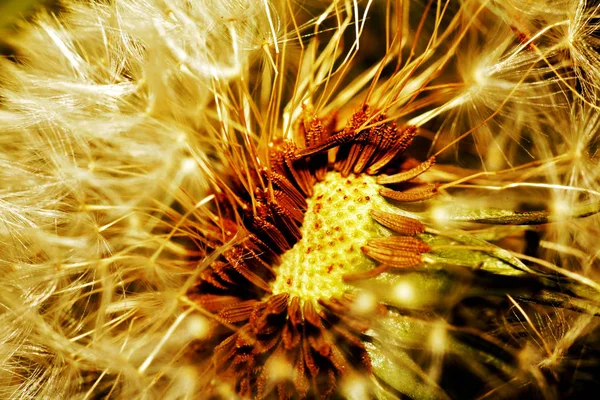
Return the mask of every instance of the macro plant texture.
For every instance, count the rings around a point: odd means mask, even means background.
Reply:
[[[345,1],[239,0],[61,0],[11,25],[3,39],[0,75],[0,399],[181,399],[282,398],[415,399],[578,398],[597,389],[600,366],[600,305],[598,136],[600,129],[600,5],[586,0],[419,0]]]

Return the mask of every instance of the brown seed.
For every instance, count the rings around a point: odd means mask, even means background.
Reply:
[[[382,184],[389,184],[405,182],[415,178],[421,174],[429,169],[435,162],[435,157],[433,156],[426,161],[413,168],[409,170],[405,171],[389,176],[385,175],[377,177],[377,183]]]
[[[403,251],[381,247],[373,247],[368,245],[361,247],[361,250],[368,256],[382,263],[391,265],[393,267],[414,267],[422,264],[422,258],[420,254],[416,254],[411,252]]]
[[[418,254],[427,252],[431,249],[427,244],[418,238],[406,236],[391,236],[389,237],[379,238],[370,240],[367,242],[367,246],[375,248],[387,248],[400,251],[410,252]]]
[[[402,202],[414,202],[423,201],[433,198],[437,192],[438,185],[432,184],[419,187],[418,188],[405,191],[395,191],[387,188],[383,188],[378,191],[383,196],[390,199]]]
[[[370,214],[378,223],[398,233],[411,236],[425,232],[425,226],[417,220],[397,214],[379,211],[377,210],[371,210]]]

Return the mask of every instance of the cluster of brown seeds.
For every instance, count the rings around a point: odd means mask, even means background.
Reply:
[[[336,298],[323,298],[311,301],[284,293],[273,294],[271,283],[276,278],[281,256],[301,239],[301,229],[309,198],[316,182],[322,181],[331,169],[346,177],[352,173],[374,175],[386,168],[394,174],[378,176],[378,183],[395,184],[415,178],[433,163],[433,158],[405,172],[394,166],[417,134],[414,127],[399,129],[393,124],[384,123],[384,115],[371,113],[366,106],[353,115],[345,129],[338,133],[334,132],[335,120],[327,121],[312,117],[300,124],[297,143],[285,142],[272,146],[270,168],[245,172],[255,184],[250,188],[244,179],[233,177],[223,190],[224,195],[215,213],[213,230],[204,234],[208,255],[227,244],[226,249],[202,274],[198,283],[189,294],[199,306],[213,314],[223,327],[211,340],[216,340],[213,358],[216,374],[221,381],[229,382],[241,396],[262,398],[277,395],[281,398],[327,397],[335,392],[340,378],[350,370],[370,371],[370,360],[363,344],[369,321],[351,311],[355,297],[349,293]],[[343,276],[345,281],[369,278],[393,268],[421,265],[421,255],[429,250],[428,246],[415,236],[424,232],[424,226],[419,221],[385,211],[371,210],[371,217],[384,227],[398,234],[367,241],[361,251],[380,264],[376,268]],[[394,190],[382,187],[379,195],[394,201],[419,201],[433,197],[436,187],[422,185],[410,190]],[[381,305],[375,312],[385,313],[385,306]]]

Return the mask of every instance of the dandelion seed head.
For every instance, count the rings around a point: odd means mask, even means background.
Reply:
[[[366,129],[361,128],[371,114],[370,106],[364,105],[353,113],[342,132],[334,133],[334,124],[315,115],[304,118],[290,140],[270,145],[270,171],[262,166],[268,163],[262,158],[251,159],[256,171],[233,164],[232,170],[244,172],[230,175],[222,191],[232,192],[232,198],[214,194],[223,219],[212,219],[214,233],[207,232],[204,241],[216,249],[226,240],[222,236],[234,237],[245,230],[249,239],[232,245],[199,276],[199,280],[190,290],[188,296],[224,323],[240,327],[232,333],[217,336],[213,356],[218,376],[231,382],[242,395],[259,397],[276,389],[285,394],[297,393],[302,397],[340,392],[339,381],[352,372],[370,372],[371,362],[361,335],[368,329],[372,316],[360,308],[385,315],[385,306],[371,300],[355,306],[359,291],[350,283],[376,277],[391,268],[414,267],[422,264],[421,255],[429,250],[429,246],[415,236],[426,229],[421,222],[401,213],[398,204],[425,201],[436,195],[435,185],[412,184],[411,190],[393,190],[378,183],[378,172],[404,153],[413,140],[418,129],[411,126],[402,128],[385,122],[385,116],[376,114],[377,123]],[[421,175],[433,164],[431,160],[410,170],[386,178],[402,182]],[[273,382],[271,368],[280,358],[293,367],[293,375],[286,374],[277,382]],[[237,213],[242,216],[243,225],[232,221]]]
[[[568,217],[581,197],[594,198],[594,190],[575,190],[577,185],[597,189],[595,79],[596,11],[589,2],[485,1],[450,3],[334,1],[327,4],[247,0],[65,1],[60,13],[42,12],[8,40],[16,53],[0,60],[0,260],[2,313],[0,317],[0,398],[102,397],[143,398],[342,396],[350,398],[473,398],[486,393],[461,395],[470,373],[494,394],[506,387],[547,386],[543,368],[568,365],[570,348],[592,328],[597,285],[588,273],[597,265],[594,223],[569,222],[532,229],[491,226],[496,222],[524,221],[521,212],[488,209],[491,204],[514,207],[533,198],[526,190],[508,200],[482,198],[481,193],[550,183],[570,192],[554,207],[552,195],[539,201],[553,217]],[[532,320],[497,321],[508,292],[525,298],[544,311],[570,306],[590,321],[568,315],[564,333],[554,312]],[[449,138],[433,171],[425,161],[414,171],[432,138],[431,152]],[[445,355],[462,362],[461,379],[454,380]],[[456,150],[458,164],[449,165],[445,153]],[[546,269],[569,278],[556,283]],[[586,107],[569,107],[574,96]]]

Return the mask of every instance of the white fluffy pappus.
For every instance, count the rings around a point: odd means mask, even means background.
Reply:
[[[355,284],[362,291],[352,313],[369,321],[364,348],[373,360],[374,376],[353,370],[339,382],[340,394],[349,398],[378,397],[446,398],[471,392],[467,385],[448,384],[462,369],[448,372],[447,365],[460,364],[483,388],[479,395],[510,397],[524,388],[553,399],[563,392],[559,375],[573,365],[570,351],[594,340],[599,310],[597,218],[573,219],[598,212],[593,207],[579,211],[581,204],[598,199],[597,149],[598,110],[595,87],[586,82],[597,78],[589,33],[596,30],[596,8],[586,2],[512,1],[354,1],[314,2],[235,0],[63,0],[60,9],[43,11],[21,25],[17,36],[5,38],[13,53],[0,60],[0,325],[0,398],[193,398],[207,394],[233,399],[240,388],[219,379],[209,338],[240,327],[203,309],[186,295],[200,274],[241,238],[236,236],[208,256],[213,224],[224,238],[231,234],[220,209],[236,202],[249,209],[256,206],[257,175],[267,170],[269,148],[295,135],[307,115],[321,116],[338,131],[365,101],[386,121],[420,128],[417,144],[407,156],[406,168],[433,154],[439,162],[413,183],[435,182],[436,198],[425,206],[409,205],[403,212],[426,223],[432,251],[424,256],[423,271],[388,271]],[[274,356],[266,364],[268,389],[296,376],[286,358]],[[545,207],[544,224],[529,228],[522,207]],[[531,276],[547,285],[532,295],[528,286]],[[382,303],[388,312],[384,319],[375,314]],[[481,307],[468,302],[482,297]],[[564,284],[572,294],[555,289]],[[245,188],[252,201],[242,199]]]
[[[151,395],[156,382],[175,373],[174,384],[167,392],[173,398],[194,389],[189,383],[197,380],[174,368],[157,368],[150,361],[159,358],[166,367],[176,354],[169,340],[179,343],[204,333],[178,318],[177,290],[181,287],[182,275],[175,262],[163,263],[164,254],[177,261],[183,250],[152,233],[160,226],[165,204],[170,204],[181,180],[192,177],[187,189],[199,198],[207,188],[199,170],[188,163],[191,142],[197,157],[202,157],[206,105],[213,100],[213,85],[239,76],[248,59],[273,32],[269,23],[271,5],[252,1],[72,1],[62,2],[60,12],[41,12],[7,40],[19,61],[0,59],[0,268],[0,344],[0,398],[96,397],[113,389],[120,396]],[[161,342],[160,349],[153,353],[155,343]],[[170,339],[163,335],[170,328]]]

